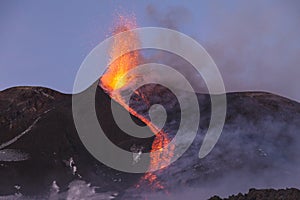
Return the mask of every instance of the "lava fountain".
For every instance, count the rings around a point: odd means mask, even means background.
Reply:
[[[99,84],[110,96],[113,99],[121,105],[126,109],[133,115],[137,117],[142,121],[149,126],[151,130],[155,133],[155,138],[152,147],[151,151],[156,151],[161,152],[155,156],[151,156],[150,161],[149,171],[153,168],[163,168],[167,166],[170,162],[173,155],[173,149],[170,147],[168,153],[163,153],[162,149],[168,145],[170,141],[169,136],[163,131],[158,131],[154,124],[152,124],[150,120],[139,114],[132,108],[124,102],[122,97],[120,93],[114,91],[120,90],[127,85],[133,81],[137,81],[137,77],[132,76],[124,78],[126,73],[130,70],[136,67],[140,64],[142,60],[142,56],[139,51],[132,51],[129,53],[123,54],[130,49],[139,47],[140,43],[139,37],[135,33],[129,30],[137,28],[137,25],[135,17],[130,17],[119,15],[112,31],[113,34],[117,34],[126,31],[126,35],[123,37],[119,37],[114,40],[109,52],[110,58],[113,61],[105,72],[100,79]],[[160,183],[157,177],[154,173],[145,173],[145,177],[141,180],[149,183],[153,189],[163,189],[164,187],[162,183]],[[141,94],[139,97],[145,100],[145,99]],[[123,55],[117,58],[116,55]],[[139,94],[137,91],[136,93],[138,96]],[[139,187],[139,184],[136,186]]]
[[[123,37],[120,39],[114,39],[111,49],[109,53],[111,60],[115,60],[114,61],[103,75],[101,78],[101,86],[107,91],[111,93],[113,91],[119,89],[128,83],[131,80],[125,80],[124,75],[131,69],[138,65],[140,58],[138,51],[134,51],[126,54],[123,54],[128,50],[139,46],[139,39],[137,35],[129,30],[137,28],[136,21],[134,18],[128,18],[123,16],[119,16],[119,20],[117,21],[115,26],[113,30],[113,34],[119,34],[117,33],[128,31],[125,37]],[[121,54],[122,56],[118,58],[116,56]]]

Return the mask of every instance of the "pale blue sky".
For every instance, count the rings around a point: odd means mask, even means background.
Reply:
[[[0,90],[17,85],[39,85],[49,87],[64,92],[71,92],[75,75],[81,63],[85,57],[97,44],[105,39],[109,32],[115,13],[122,12],[135,14],[139,26],[160,26],[178,29],[199,41],[209,52],[219,67],[224,79],[226,88],[230,91],[255,90],[264,90],[269,91],[300,100],[300,90],[298,80],[300,76],[300,43],[299,39],[300,31],[300,5],[297,0],[293,1],[245,1],[119,1],[26,1],[8,1],[2,0],[0,4]]]

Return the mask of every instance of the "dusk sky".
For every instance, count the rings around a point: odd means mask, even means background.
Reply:
[[[48,87],[59,91],[68,93],[72,91],[75,75],[83,60],[94,47],[109,36],[114,16],[118,13],[134,14],[139,27],[155,26],[171,28],[182,32],[196,39],[208,52],[212,57],[221,71],[227,91],[238,91],[253,90],[268,91],[300,101],[300,88],[299,84],[300,70],[300,4],[298,0],[290,1],[236,1],[118,1],[39,1],[0,1],[0,8],[0,90],[19,85],[34,85]]]

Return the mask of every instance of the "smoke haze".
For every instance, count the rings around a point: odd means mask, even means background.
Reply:
[[[300,45],[299,41],[300,30],[299,15],[297,11],[300,5],[294,1],[265,3],[267,2],[261,2],[257,4],[248,2],[249,3],[235,1],[234,6],[226,6],[225,3],[210,3],[206,12],[210,14],[208,18],[207,13],[204,19],[195,19],[195,27],[194,38],[198,40],[205,48],[212,57],[221,71],[227,91],[267,91],[282,95],[300,101],[300,94],[297,82],[300,75],[299,65],[300,61]],[[147,12],[150,18],[155,21],[157,25],[178,30],[184,30],[184,23],[194,17],[186,7],[172,7],[167,10],[160,10],[153,5],[147,6]],[[175,59],[173,63],[187,69]],[[191,72],[190,76],[192,80],[197,79]]]

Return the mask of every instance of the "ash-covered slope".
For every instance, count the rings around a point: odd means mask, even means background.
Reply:
[[[0,114],[1,118],[0,123],[0,136],[1,140],[0,147],[0,195],[14,194],[16,192],[28,195],[40,195],[50,191],[54,183],[58,185],[61,191],[65,190],[72,180],[83,180],[94,185],[98,186],[98,191],[121,191],[133,184],[142,175],[121,173],[105,166],[93,158],[87,151],[81,142],[76,131],[73,121],[71,103],[71,95],[62,94],[47,88],[35,87],[17,87],[5,90],[0,93]],[[113,142],[121,147],[127,149],[120,143],[127,141],[126,146],[136,140],[124,133],[114,124],[110,110],[110,99],[99,87],[96,96],[96,105],[98,117],[104,131],[111,133],[109,137]],[[144,146],[150,148],[153,137],[147,140]],[[82,116],[88,115],[83,111]],[[134,120],[139,121],[134,116]]]
[[[11,194],[17,192],[30,195],[36,195],[50,190],[53,181],[60,187],[60,191],[65,191],[70,182],[80,179],[100,188],[96,191],[116,191],[122,199],[142,198],[146,196],[150,199],[155,198],[165,197],[165,190],[170,192],[170,199],[178,198],[182,195],[190,194],[205,200],[214,195],[227,196],[234,193],[244,192],[253,187],[300,187],[299,176],[299,156],[300,104],[272,94],[259,92],[232,93],[227,95],[228,106],[225,126],[219,141],[211,153],[203,159],[198,159],[198,153],[210,119],[210,99],[208,95],[197,94],[200,106],[201,116],[198,134],[193,144],[179,160],[162,170],[154,172],[159,182],[164,186],[163,190],[158,189],[151,183],[140,181],[141,174],[131,174],[121,173],[106,167],[91,156],[86,150],[80,141],[73,123],[71,103],[71,95],[62,94],[49,89],[37,87],[18,87],[5,90],[0,93],[0,194]],[[148,117],[147,109],[154,104],[161,104],[166,108],[168,115],[167,122],[164,127],[165,132],[171,137],[175,135],[180,121],[180,107],[173,95],[160,86],[153,85],[141,90],[139,94],[144,93],[143,98],[137,94],[133,96],[130,105],[141,115]],[[95,96],[98,119],[104,131],[113,142],[123,148],[128,150],[137,143],[144,146],[145,151],[149,151],[154,138],[141,140],[131,137],[119,129],[113,120],[110,108],[110,97],[99,87]],[[193,121],[193,112],[190,116],[190,123],[199,123]],[[139,124],[143,124],[137,117],[132,118]],[[140,187],[136,190],[135,183],[139,183]],[[189,94],[183,93],[188,101]],[[83,112],[82,118],[88,114]],[[186,132],[189,126],[185,124]]]
[[[4,143],[10,140],[16,136],[21,132],[27,128],[31,123],[44,113],[54,108],[55,104],[59,104],[61,102],[68,96],[47,88],[35,87],[18,87],[5,90],[0,93],[0,113],[1,111],[0,120],[1,125],[0,128],[1,135],[0,139],[0,143]]]
[[[300,106],[298,103],[285,98],[268,93],[260,92],[243,92],[241,93],[231,93],[227,94],[227,110],[226,119],[222,134],[213,150],[209,155],[202,159],[197,158],[199,151],[210,120],[210,100],[209,95],[201,94],[197,94],[201,116],[198,133],[193,143],[187,151],[174,163],[169,166],[164,170],[154,172],[157,178],[168,190],[170,194],[170,199],[181,199],[191,194],[191,198],[206,199],[216,194],[224,196],[240,192],[245,192],[250,188],[273,188],[300,187],[300,134]],[[163,130],[171,136],[174,136],[180,122],[180,108],[177,100],[172,93],[161,86],[157,85],[149,85],[139,89],[139,92],[135,94],[131,100],[131,106],[141,115],[148,117],[147,111],[152,104],[163,103],[169,115]],[[191,123],[197,123],[194,119],[193,108],[184,108],[192,111],[187,117]],[[142,187],[139,189],[145,193],[149,193],[149,199],[153,196],[149,187]],[[187,91],[180,94],[188,101],[190,95]],[[184,124],[185,131],[189,132],[189,124]],[[155,194],[153,198],[159,198],[159,195]]]

